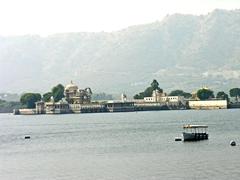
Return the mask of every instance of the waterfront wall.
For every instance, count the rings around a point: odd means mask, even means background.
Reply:
[[[119,101],[110,101],[108,102],[101,103],[79,104],[70,104],[63,106],[56,104],[50,106],[46,106],[44,109],[37,107],[35,108],[37,109],[22,109],[16,110],[15,109],[14,114],[26,115],[35,114],[58,114],[77,113],[91,113],[112,112],[124,112],[143,111],[164,110],[169,110],[186,109],[186,106],[178,102],[174,102],[170,103],[169,102],[161,103],[143,102],[137,101],[139,102],[125,101],[127,102]]]
[[[148,102],[135,102],[134,107],[135,107],[135,111],[147,111],[164,110],[175,110],[186,109],[186,106],[178,102],[160,102],[156,103]]]
[[[240,108],[240,102],[234,102],[236,103],[231,103],[229,104],[229,108]]]
[[[37,114],[35,109],[14,109],[13,112],[14,115],[32,115]]]
[[[106,108],[104,104],[69,104],[70,113],[91,113],[106,112]]]
[[[227,100],[209,100],[199,101],[201,100],[195,101],[191,101],[191,100],[188,102],[190,109],[227,109]]]

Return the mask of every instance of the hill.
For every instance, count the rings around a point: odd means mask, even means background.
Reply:
[[[94,92],[120,93],[124,92],[132,95],[144,89],[153,79],[157,79],[160,84],[160,87],[167,91],[175,89],[183,89],[187,91],[192,91],[202,86],[206,86],[218,90],[227,90],[239,84],[240,70],[240,10],[216,10],[206,15],[197,16],[177,14],[166,16],[163,20],[149,24],[134,26],[120,31],[109,33],[104,32],[94,33],[75,33],[57,34],[46,37],[32,35],[9,37],[0,37],[0,92],[5,92],[20,93],[28,91],[45,92],[58,83],[68,84],[72,80],[81,87],[91,87]]]

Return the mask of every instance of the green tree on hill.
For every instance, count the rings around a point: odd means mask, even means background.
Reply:
[[[217,93],[216,98],[225,100],[229,101],[229,97],[228,96],[225,92],[221,91]]]
[[[54,99],[55,102],[57,102],[63,98],[64,96],[64,86],[62,84],[58,84],[58,85],[52,88],[52,95]]]
[[[157,80],[154,79],[151,84],[151,86],[147,87],[144,92],[140,92],[139,94],[134,95],[134,99],[143,99],[145,97],[150,97],[152,96],[152,92],[155,90],[157,90],[162,93],[163,91],[159,86],[159,82],[158,84]]]
[[[43,101],[46,102],[50,101],[51,97],[53,96],[54,101],[57,102],[63,98],[64,96],[64,86],[61,84],[57,84],[59,85],[54,86],[51,91],[52,92],[48,92],[44,94],[43,95]]]
[[[41,94],[37,93],[26,93],[22,95],[20,99],[20,102],[28,108],[35,108],[35,102],[40,101],[41,99]]]
[[[214,98],[214,92],[213,91],[209,89],[203,88],[204,89],[199,89],[197,92],[197,97],[201,100],[206,100],[212,98]]]
[[[153,87],[149,87],[147,88],[146,88],[142,95],[145,97],[151,97],[152,95],[153,89],[154,91]]]
[[[158,81],[154,79],[152,83],[151,84],[152,90],[157,90],[161,92],[162,94],[163,90],[159,87],[159,85]]]
[[[186,98],[191,98],[192,94],[191,96],[191,93],[184,92],[183,90],[174,90],[170,92],[169,95],[170,96],[184,96]]]
[[[229,93],[231,97],[235,97],[235,98],[237,102],[240,95],[240,88],[233,88],[231,89],[230,89]]]
[[[44,94],[43,95],[43,101],[45,102],[49,102],[51,98],[52,94],[52,92],[48,92]]]

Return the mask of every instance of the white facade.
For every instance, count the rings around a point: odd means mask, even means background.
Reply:
[[[144,97],[144,102],[156,102],[156,98],[154,97]]]
[[[200,101],[189,101],[189,107],[192,109],[226,109],[227,107],[227,100],[206,100],[202,101],[198,100]]]
[[[184,98],[183,96],[164,96],[156,97],[158,96],[155,96],[151,97],[145,97],[144,100],[146,102],[175,102],[173,103],[182,102],[183,104]]]
[[[160,101],[167,102],[183,102],[184,98],[183,96],[164,96],[166,97],[162,97],[161,96]]]

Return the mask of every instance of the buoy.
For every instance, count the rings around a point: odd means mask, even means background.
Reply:
[[[182,141],[181,137],[175,137],[175,141]]]
[[[232,146],[236,146],[236,142],[232,140],[231,142],[230,140],[230,145]]]
[[[25,139],[30,139],[30,136],[25,136]]]

